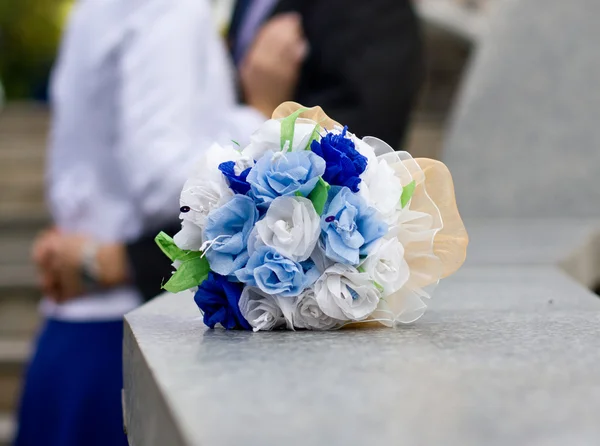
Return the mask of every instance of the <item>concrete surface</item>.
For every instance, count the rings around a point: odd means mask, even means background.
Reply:
[[[451,121],[449,136],[443,148],[443,159],[453,173],[460,209],[464,216],[488,218],[577,218],[600,217],[600,189],[597,184],[600,167],[600,127],[597,122],[600,111],[600,90],[597,86],[600,61],[595,43],[600,37],[597,18],[600,13],[600,3],[596,0],[503,0],[489,21],[489,30],[478,45]]]
[[[600,375],[600,300],[555,264],[579,251],[600,223],[571,221],[553,222],[541,221],[526,224],[473,222],[468,226],[474,238],[467,267],[440,284],[426,315],[415,324],[395,329],[357,329],[334,332],[297,332],[249,333],[206,329],[190,294],[165,295],[126,316],[125,341],[125,415],[131,446],[236,444],[287,445],[334,445],[393,444],[462,446],[477,445],[596,445],[600,436]]]

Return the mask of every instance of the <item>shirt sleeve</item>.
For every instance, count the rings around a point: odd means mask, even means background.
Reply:
[[[217,136],[228,135],[232,140],[242,132],[250,132],[264,118],[257,112],[225,99],[219,104],[200,103],[209,99],[201,94],[206,90],[206,64],[226,62],[226,57],[211,60],[211,45],[217,37],[212,21],[210,6],[205,0],[149,0],[144,2],[133,2],[138,9],[129,13],[130,18],[119,60],[119,88],[117,110],[119,121],[117,150],[121,168],[136,209],[144,215],[146,221],[154,219],[164,221],[177,215],[179,194],[190,168],[202,152],[202,146],[207,146]],[[210,126],[204,125],[201,110],[212,109],[216,115],[206,119]],[[233,97],[233,84],[222,83],[230,90],[223,92],[222,98]],[[218,67],[226,77],[228,66]]]

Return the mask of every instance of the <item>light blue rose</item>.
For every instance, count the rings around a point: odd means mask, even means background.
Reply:
[[[348,187],[332,187],[329,192],[329,197],[321,218],[321,239],[325,245],[325,255],[333,261],[349,265],[359,265],[361,255],[367,255],[372,244],[386,234],[388,230],[387,224],[379,218],[376,210],[368,206],[366,202],[359,195],[353,194]]]
[[[280,196],[293,196],[298,192],[306,198],[314,188],[318,181],[320,176],[325,172],[326,164],[322,158],[310,151],[302,151],[286,153],[267,151],[258,161],[247,176],[247,180],[251,188],[251,194],[259,206],[264,209],[276,198]]]
[[[233,198],[220,207],[214,210],[208,214],[204,235],[204,241],[214,241],[205,253],[209,262],[211,270],[223,276],[228,276],[245,265],[249,257],[247,250],[247,246],[249,235],[258,218],[258,212],[255,204],[251,198],[243,195],[236,194]]]
[[[271,295],[279,295],[285,297],[297,296],[309,286],[313,284],[319,277],[319,273],[312,262],[306,262],[300,264],[279,254],[275,249],[265,246],[261,246],[251,256],[245,268],[235,272],[237,279],[249,286],[259,287],[264,292]]]

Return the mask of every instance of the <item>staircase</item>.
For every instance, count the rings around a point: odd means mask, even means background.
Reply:
[[[14,415],[17,406],[23,372],[30,353],[31,344],[39,322],[37,307],[40,295],[36,285],[35,270],[29,258],[32,241],[39,230],[48,224],[48,217],[43,198],[43,174],[48,115],[46,108],[32,104],[12,104],[0,111],[0,446],[9,445],[16,425]]]

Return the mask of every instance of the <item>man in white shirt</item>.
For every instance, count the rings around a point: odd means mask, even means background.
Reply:
[[[122,315],[141,303],[140,293],[126,282],[111,288],[103,286],[98,264],[93,261],[100,245],[120,245],[139,236],[142,232],[177,217],[177,197],[193,161],[213,142],[226,144],[233,140],[243,142],[293,87],[302,55],[302,39],[292,17],[279,26],[279,36],[269,49],[276,55],[286,54],[286,63],[283,68],[266,53],[245,80],[257,93],[257,100],[247,106],[236,105],[233,76],[224,46],[214,28],[208,0],[82,0],[76,3],[64,36],[52,83],[53,121],[47,174],[50,205],[55,227],[41,236],[34,249],[46,295],[41,307],[46,319],[39,338],[37,349],[28,370],[23,395],[16,445],[127,445],[122,431],[120,406]],[[86,287],[64,275],[80,272],[69,263],[82,265],[86,278],[94,282]]]

